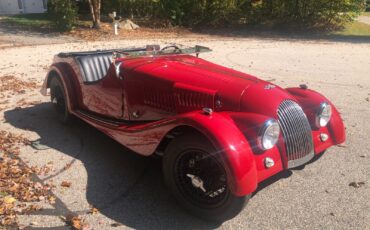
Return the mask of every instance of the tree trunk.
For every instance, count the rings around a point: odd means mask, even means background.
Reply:
[[[100,20],[101,0],[89,0],[90,12],[91,12],[93,24],[93,28],[100,29]]]

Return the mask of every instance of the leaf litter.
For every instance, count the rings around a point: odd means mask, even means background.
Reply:
[[[19,153],[19,145],[29,145],[30,141],[21,135],[17,135],[6,131],[0,131],[0,201],[0,226],[13,227],[17,227],[17,214],[25,214],[42,209],[41,205],[33,204],[27,204],[24,202],[38,202],[44,200],[48,197],[53,186],[49,184],[42,184],[39,182],[32,181],[32,175],[36,174],[39,172],[36,167],[29,167],[22,162],[17,156]]]
[[[1,92],[8,91],[12,91],[19,94],[24,94],[26,89],[35,89],[39,87],[36,82],[30,82],[24,81],[12,75],[6,75],[1,77],[0,78],[0,90]]]
[[[53,162],[49,162],[45,165],[41,167],[34,166],[29,167],[22,162],[17,156],[20,152],[19,145],[29,145],[32,143],[21,135],[17,135],[6,131],[0,131],[0,230],[2,227],[9,228],[19,228],[17,215],[25,214],[29,214],[35,211],[42,210],[42,206],[38,204],[35,204],[35,202],[45,201],[51,204],[55,204],[57,198],[50,192],[56,186],[51,183],[43,184],[32,180],[32,175],[48,175],[49,172],[53,171]],[[70,214],[65,217],[61,217],[67,225],[76,230],[88,230],[92,228],[79,216],[75,214]],[[63,181],[60,186],[68,188],[73,184],[67,181]],[[91,206],[90,214],[96,214],[99,212],[97,208]],[[31,204],[28,202],[34,202]]]

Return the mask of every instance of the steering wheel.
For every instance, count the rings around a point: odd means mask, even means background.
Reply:
[[[164,47],[161,49],[161,53],[162,52],[168,49],[173,48],[175,52],[182,53],[182,51],[178,46],[174,45],[171,45]]]

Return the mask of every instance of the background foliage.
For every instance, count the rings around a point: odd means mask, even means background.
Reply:
[[[61,31],[69,31],[72,29],[77,17],[77,8],[75,2],[71,0],[49,0],[48,3],[48,12],[49,16],[53,21],[55,25],[56,28]]]
[[[347,22],[351,21],[365,9],[367,0],[102,0],[102,14],[105,15],[113,11],[126,18],[145,17],[166,20],[172,25],[189,26],[224,26],[236,24],[253,24],[288,25],[310,27],[315,27],[340,26]],[[88,8],[87,0],[81,0],[79,3],[80,12],[88,12]],[[56,1],[64,2],[71,2],[67,0],[51,0],[54,5]]]

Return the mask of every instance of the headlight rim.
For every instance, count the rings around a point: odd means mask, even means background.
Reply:
[[[318,128],[322,128],[327,126],[331,119],[332,115],[332,106],[327,102],[322,102],[320,105],[318,110],[316,114],[316,121],[315,121],[317,129]],[[325,109],[329,107],[330,109],[330,114],[325,124],[323,125],[321,125],[321,120],[323,117],[323,115],[322,114]]]
[[[280,133],[281,131],[279,123],[275,119],[271,118],[271,119],[266,120],[263,125],[259,132],[258,137],[258,144],[259,148],[263,150],[264,151],[271,149],[276,145],[279,139]],[[266,148],[264,145],[264,140],[263,142],[266,132],[272,125],[276,125],[278,128],[278,134],[275,141],[271,146],[272,147]]]

